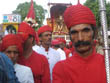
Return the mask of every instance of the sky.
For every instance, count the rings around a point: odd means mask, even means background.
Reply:
[[[32,1],[30,0],[1,0],[0,5],[0,23],[2,23],[3,19],[3,14],[11,14],[13,10],[16,10],[17,6],[21,3],[28,2]],[[48,4],[48,2],[55,3],[68,3],[77,4],[77,1],[79,0],[32,0],[35,1],[36,3],[36,4],[44,6],[43,7],[43,8],[48,10],[47,2]],[[82,4],[87,0],[80,0],[80,3]],[[109,0],[109,1],[110,1],[110,0]]]

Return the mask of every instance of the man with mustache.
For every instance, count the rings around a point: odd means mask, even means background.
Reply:
[[[52,28],[49,26],[48,25],[45,25],[41,27],[38,29],[38,36],[41,43],[41,44],[40,48],[38,50],[36,50],[39,54],[43,54],[44,56],[46,56],[47,59],[48,59],[49,65],[50,66],[50,75],[51,75],[51,77],[52,77],[52,70],[55,64],[60,60],[60,55],[59,52],[56,51],[55,49],[51,48],[51,39],[52,39]],[[52,78],[51,79],[52,79]]]
[[[79,3],[76,5],[75,5],[68,7],[64,13],[64,21],[67,26],[69,30],[70,38],[72,42],[73,47],[74,45],[75,50],[73,54],[74,56],[71,57],[66,60],[58,62],[55,66],[53,70],[53,83],[106,83],[106,76],[104,60],[104,56],[100,54],[96,53],[94,42],[94,40],[96,37],[96,22],[95,17],[91,10],[87,7],[82,5]]]

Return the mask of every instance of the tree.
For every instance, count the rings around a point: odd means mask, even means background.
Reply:
[[[100,18],[99,9],[98,0],[87,0],[84,4],[84,5],[89,7],[92,11],[94,14],[96,18],[96,22],[97,26],[100,26]]]
[[[108,3],[106,4],[106,9],[107,11],[106,11],[107,13],[106,13],[107,14],[107,24],[108,24],[108,26],[110,27],[110,3]],[[110,29],[110,28],[109,29]]]
[[[37,29],[44,24],[43,23],[43,22],[45,18],[45,14],[47,13],[47,9],[46,11],[42,6],[38,5],[36,5],[35,1],[34,3],[34,7],[36,16],[36,20],[39,25],[34,29]],[[25,18],[29,10],[30,4],[30,2],[24,2],[26,3],[22,3],[17,6],[16,10],[15,10],[11,13],[16,14],[20,14],[21,16],[21,18],[22,22]]]
[[[84,5],[89,7],[95,15],[96,19],[97,26],[100,27],[101,25],[100,18],[99,5],[98,0],[87,0],[84,4]],[[109,18],[110,12],[110,3],[106,3],[105,1],[106,5],[106,9],[107,19],[108,24],[107,22],[108,26],[110,26],[110,16]]]

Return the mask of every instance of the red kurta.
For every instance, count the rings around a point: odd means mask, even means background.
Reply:
[[[64,48],[64,51],[66,55],[66,58],[69,58],[69,54],[72,52],[68,49],[66,48]]]
[[[53,70],[53,83],[106,83],[106,74],[105,70],[104,57],[103,55],[97,54],[94,50],[93,54],[86,58],[83,58],[76,53],[74,53],[74,55],[66,60],[58,62],[55,66]]]
[[[29,58],[25,59],[24,56],[21,56],[19,59],[19,63],[26,66],[30,67],[33,73],[34,77],[34,79],[35,83],[50,83],[50,76],[49,65],[47,59],[46,60],[45,56],[38,54],[37,53],[33,51],[31,56]]]

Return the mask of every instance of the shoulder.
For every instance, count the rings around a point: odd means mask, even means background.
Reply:
[[[97,54],[96,59],[97,59],[101,61],[102,60],[103,62],[104,58],[104,55],[97,53],[96,56]]]
[[[50,52],[54,54],[55,56],[56,54],[59,55],[61,54],[56,50],[52,48],[50,48]]]
[[[59,80],[58,79],[62,80],[66,73],[65,68],[65,61],[58,61],[60,62],[56,63],[53,69],[52,74],[53,80],[57,80],[55,79]]]
[[[5,64],[9,66],[9,65],[12,66],[13,66],[13,65],[12,61],[7,57],[9,56],[7,56],[3,53],[0,52],[0,60],[4,61]]]
[[[68,68],[66,67],[70,64],[71,66],[72,60],[70,58],[72,57],[69,58],[65,60],[62,60],[56,63],[54,69],[63,69]]]
[[[34,56],[36,57],[38,61],[44,62],[48,63],[48,61],[46,57],[45,56],[34,51],[33,52]]]
[[[11,60],[7,57],[9,56],[7,56],[3,53],[0,52],[0,57],[4,59],[5,60],[9,60],[9,61]]]
[[[62,67],[64,71],[64,69],[68,69],[68,68],[72,66],[70,65],[74,65],[77,64],[77,61],[74,57],[73,55],[72,57],[65,59],[67,60],[62,60],[58,62],[57,63],[55,66],[55,68],[61,68],[62,70]]]
[[[19,69],[23,71],[28,72],[29,71],[30,73],[31,69],[31,68],[20,64],[16,64],[15,63],[14,68],[19,70]]]
[[[64,69],[64,61],[60,61],[56,63],[53,69],[53,73],[60,72],[61,74],[63,67]]]

